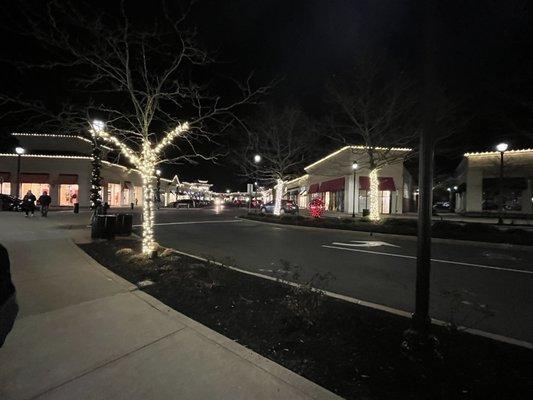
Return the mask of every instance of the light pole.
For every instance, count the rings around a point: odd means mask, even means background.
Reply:
[[[16,195],[17,200],[20,196],[20,171],[21,161],[21,157],[26,151],[24,148],[20,147],[16,147],[15,150],[18,156],[17,159],[17,176]]]
[[[500,165],[499,188],[499,212],[498,225],[503,225],[503,216],[504,196],[503,192],[504,166],[504,154],[508,147],[508,143],[500,143],[496,146],[496,150],[500,152]]]
[[[354,184],[353,191],[353,197],[352,214],[352,218],[355,218],[355,214],[356,196],[356,177],[358,166],[357,160],[352,163],[353,177],[353,186]]]
[[[156,171],[157,180],[156,187],[157,190],[156,195],[157,208],[159,209],[161,201],[160,196],[160,187],[161,183],[160,178],[162,170],[158,169]]]

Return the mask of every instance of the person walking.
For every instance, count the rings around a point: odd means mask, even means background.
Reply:
[[[36,198],[31,191],[32,190],[28,190],[27,194],[24,197],[22,202],[23,206],[23,208],[25,211],[25,217],[29,217],[28,216],[31,211],[31,216],[33,217],[34,215]]]
[[[51,198],[48,194],[47,191],[43,191],[42,195],[39,198],[37,202],[40,204],[41,208],[41,213],[42,217],[47,217],[48,210],[51,203]]]

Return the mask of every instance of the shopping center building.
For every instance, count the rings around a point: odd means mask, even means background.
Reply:
[[[501,153],[497,151],[485,152],[466,153],[456,171],[455,210],[459,212],[486,213],[497,212],[499,208]],[[508,150],[503,153],[503,177],[502,181],[504,200],[503,206],[505,212],[522,213],[529,214],[533,213],[533,149],[525,149],[521,150]]]
[[[89,197],[91,184],[90,179],[92,167],[91,163],[92,141],[82,136],[62,134],[13,133],[26,153],[20,155],[13,153],[0,153],[0,193],[16,196],[17,192],[17,182],[19,182],[19,196],[22,197],[29,189],[38,197],[44,190],[52,196],[52,206],[72,207],[75,203],[79,203],[80,207],[89,207],[90,203]],[[142,179],[138,170],[112,161],[117,158],[111,147],[102,146],[102,166],[101,170],[103,202],[107,202],[112,207],[142,206]],[[192,183],[180,182],[176,175],[173,179],[160,178],[160,190],[162,203],[166,205],[181,197],[209,198],[211,185],[204,181]],[[20,171],[17,169],[20,160]]]
[[[369,173],[369,157],[367,149],[363,146],[346,146],[305,167],[306,174],[290,181],[286,182],[286,197],[296,201],[300,208],[305,208],[314,197],[321,197],[324,201],[327,210],[345,213],[362,213],[364,209],[369,209],[369,192],[370,188]],[[375,153],[382,151],[387,153],[387,163],[378,168],[379,192],[379,209],[381,214],[394,214],[416,210],[416,195],[413,179],[404,166],[404,159],[411,150],[404,148],[394,148],[392,149],[374,149]],[[356,162],[357,168],[352,168]]]

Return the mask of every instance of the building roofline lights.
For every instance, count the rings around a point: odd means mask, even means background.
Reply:
[[[35,154],[22,154],[21,157],[26,158],[48,158],[69,159],[84,159],[91,160],[92,158],[93,157],[88,156],[84,156],[62,155],[57,155]],[[18,157],[19,155],[15,153],[0,153],[0,156],[14,157]]]
[[[308,177],[308,174],[303,174],[305,175],[302,175],[291,180],[285,182],[286,185],[288,185],[297,181],[303,178]]]
[[[89,143],[93,142],[89,139],[80,135],[64,134],[56,134],[34,133],[30,133],[14,132],[10,134],[13,136],[20,136],[37,137],[41,137],[64,138],[71,138],[81,140]],[[114,150],[114,149],[105,145],[101,146],[109,150]]]
[[[498,151],[488,151],[484,152],[476,152],[464,153],[464,157],[481,156],[498,155],[501,153]],[[511,153],[522,153],[533,152],[533,148],[526,148],[528,149],[509,150],[505,151],[506,154]]]
[[[351,146],[345,146],[309,165],[303,168],[306,170],[315,166],[330,158],[331,158],[344,151],[348,149],[357,149],[361,150],[370,148],[368,146],[358,145],[353,145]],[[379,147],[373,147],[373,149],[378,150],[396,151],[405,152],[409,152],[413,150],[410,148],[397,148],[391,147],[393,148]]]

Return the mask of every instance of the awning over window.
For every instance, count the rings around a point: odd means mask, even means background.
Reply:
[[[345,184],[345,179],[343,176],[342,178],[338,178],[324,182],[321,183],[319,191],[322,192],[334,192],[344,190]]]
[[[8,172],[0,172],[0,180],[2,180],[4,182],[9,182],[10,180],[10,173]]]
[[[509,190],[518,190],[522,191],[527,189],[527,180],[522,177],[507,177],[509,178],[504,177],[503,181],[503,185],[504,189]],[[483,191],[499,191],[500,180],[499,178],[483,178]]]
[[[21,183],[49,183],[49,174],[33,173],[22,173],[21,176]]]
[[[392,177],[378,177],[379,184],[378,189],[380,190],[391,191],[395,191],[396,187],[394,181]],[[369,190],[370,186],[369,177],[366,177],[363,176],[359,177],[359,189],[362,190]]]
[[[78,175],[74,174],[60,174],[59,176],[58,183],[61,184],[77,184],[78,182]]]
[[[318,193],[319,191],[319,183],[315,183],[310,185],[308,193],[311,194]]]

